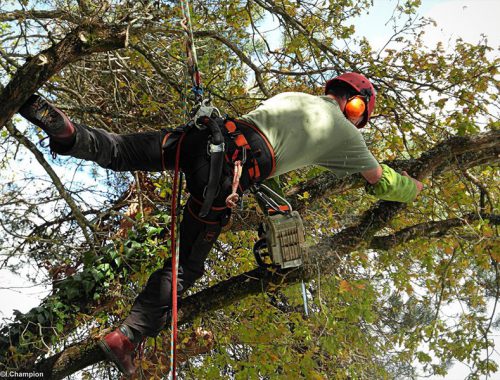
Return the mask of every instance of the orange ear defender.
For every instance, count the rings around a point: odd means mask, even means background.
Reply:
[[[366,110],[366,101],[364,97],[359,95],[358,95],[351,97],[347,102],[345,106],[345,115],[349,118],[353,118],[355,119],[360,117],[364,115]]]

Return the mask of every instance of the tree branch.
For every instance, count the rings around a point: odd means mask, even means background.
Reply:
[[[267,88],[262,77],[262,70],[253,63],[237,46],[227,39],[216,33],[209,31],[201,31],[194,34],[201,37],[207,36],[217,40],[221,42],[234,52],[242,61],[254,71],[256,80],[261,90],[266,97],[268,98],[272,95]]]
[[[280,6],[277,5],[274,1],[270,0],[254,0],[258,5],[269,12],[278,16],[285,20],[286,24],[290,25],[297,31],[305,37],[315,45],[321,51],[328,56],[343,60],[352,68],[352,63],[347,61],[347,56],[339,55],[337,51],[326,45],[314,37],[312,33],[306,29],[304,25],[289,14]],[[337,62],[333,62],[334,65],[337,71],[341,71],[343,69]]]
[[[227,46],[231,50],[233,51],[240,60],[253,70],[257,82],[262,92],[265,96],[267,98],[271,97],[271,94],[267,88],[262,77],[262,72],[269,72],[269,70],[263,70],[256,66],[248,56],[240,49],[236,45],[226,38],[215,32],[206,30],[204,31],[197,31],[192,34],[196,37],[208,37],[216,40]],[[180,30],[173,30],[171,29],[166,32],[182,35],[184,31]]]
[[[403,229],[391,235],[374,237],[369,246],[372,249],[388,250],[404,243],[421,237],[430,238],[438,238],[447,234],[451,229],[465,225],[471,222],[483,219],[488,221],[493,225],[500,225],[500,215],[494,215],[486,214],[482,215],[474,214],[469,214],[459,218],[454,218],[445,220],[422,223]]]
[[[28,149],[34,155],[36,159],[50,177],[60,195],[66,202],[70,208],[74,216],[77,223],[81,229],[89,247],[92,247],[92,240],[87,230],[87,226],[92,231],[92,227],[82,213],[78,206],[67,192],[64,187],[61,181],[55,172],[45,159],[42,154],[31,141],[27,138],[14,127],[9,121],[6,125],[6,127],[9,132],[17,141]]]
[[[363,178],[358,174],[343,178],[337,178],[332,172],[327,171],[312,179],[299,185],[293,187],[287,191],[286,196],[291,198],[292,206],[299,211],[303,209],[307,204],[298,198],[306,192],[310,194],[307,200],[309,204],[328,196],[364,186],[365,182]],[[499,132],[491,132],[494,134],[489,138],[491,147],[475,149],[473,145],[464,148],[462,153],[458,147],[453,148],[451,144],[459,145],[459,142],[452,143],[449,139],[449,145],[437,146],[433,149],[451,149],[449,159],[436,162],[432,175],[437,176],[449,170],[453,167],[457,167],[464,170],[481,165],[488,164],[494,164],[500,162],[500,145],[494,142],[495,136]],[[399,172],[406,171],[410,172],[416,160],[394,160],[382,162]]]
[[[66,12],[59,10],[15,10],[13,11],[0,13],[0,22],[23,21],[28,19],[37,20],[44,20],[59,19],[68,21],[74,23],[78,23],[79,19],[76,17]]]
[[[125,47],[128,42],[128,26],[116,26],[93,25],[76,28],[58,43],[34,56],[18,69],[13,77],[0,94],[0,127],[3,127],[25,101],[39,88],[54,75],[69,64],[93,53],[113,50]]]

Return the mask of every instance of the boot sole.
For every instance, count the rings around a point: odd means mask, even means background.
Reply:
[[[57,135],[69,128],[72,124],[68,117],[54,106],[42,98],[38,97],[37,99],[31,102],[21,114],[29,121],[45,131],[50,135]],[[30,107],[34,107],[38,110],[31,110]],[[52,116],[49,116],[50,112]]]

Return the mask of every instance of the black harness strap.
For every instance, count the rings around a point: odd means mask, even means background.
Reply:
[[[203,218],[207,216],[210,210],[214,200],[217,195],[224,162],[225,149],[224,138],[221,131],[224,123],[223,119],[219,118],[215,118],[204,117],[201,122],[208,127],[211,133],[211,137],[207,149],[210,156],[210,170],[209,179],[204,191],[204,200],[200,211],[198,215]]]

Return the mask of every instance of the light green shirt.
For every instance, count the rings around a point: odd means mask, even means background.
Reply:
[[[275,176],[309,165],[315,164],[323,166],[334,172],[336,176],[341,177],[377,167],[378,163],[366,146],[363,138],[359,130],[345,118],[336,101],[326,96],[317,96],[296,92],[283,93],[264,101],[262,105],[242,118],[256,125],[262,133],[266,136],[274,150],[276,161],[276,167]]]
[[[275,176],[309,165],[315,164],[323,166],[334,172],[336,176],[342,177],[378,167],[379,164],[368,149],[360,131],[350,122],[346,119],[336,101],[326,96],[315,96],[303,93],[289,92],[278,95],[267,100],[255,110],[241,118],[252,123],[266,136],[274,150],[276,162]],[[380,199],[402,202],[410,202],[415,198],[417,191],[416,185],[410,179],[399,174],[386,165],[382,165],[383,170],[382,177],[375,185],[367,185],[367,191]]]

